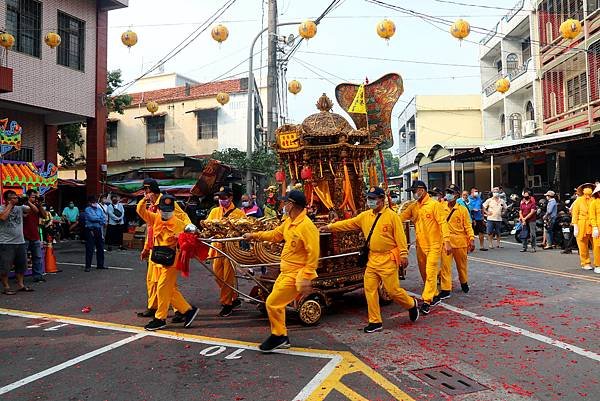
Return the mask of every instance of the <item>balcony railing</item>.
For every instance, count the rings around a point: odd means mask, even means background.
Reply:
[[[486,95],[487,96],[491,96],[496,90],[496,81],[501,78],[502,78],[502,74],[498,73],[492,78],[487,81],[483,85],[483,91]]]
[[[529,62],[531,61],[531,58],[528,58],[523,64],[519,66],[515,69],[510,72],[509,71],[508,77],[510,81],[512,81],[518,77],[526,73],[528,69]]]
[[[493,30],[490,30],[488,34],[479,42],[482,45],[484,45],[492,39],[497,33],[502,20],[508,22],[517,14],[523,9],[524,4],[524,0],[518,0],[514,7],[501,19],[501,21],[497,23]]]

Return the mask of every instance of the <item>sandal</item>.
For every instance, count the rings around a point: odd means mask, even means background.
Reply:
[[[16,290],[19,292],[34,292],[34,289],[26,286],[22,287]]]
[[[2,294],[9,295],[15,295],[16,293],[17,292],[9,288],[5,288],[2,292]]]

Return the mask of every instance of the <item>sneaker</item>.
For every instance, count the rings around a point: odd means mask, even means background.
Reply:
[[[480,248],[480,251],[488,251],[488,249],[486,248]]]
[[[277,349],[285,349],[290,348],[290,344],[288,336],[281,336],[271,335],[259,346],[259,350],[264,353],[268,353],[273,351]]]
[[[86,272],[90,272],[91,270],[91,268],[87,267],[83,270]]]
[[[451,297],[451,295],[450,291],[443,290],[438,294],[438,298],[441,300],[447,299]]]
[[[581,267],[581,268],[585,270],[591,270],[594,268],[590,265],[588,264]]]
[[[222,309],[219,313],[218,316],[223,317],[227,317],[231,315],[233,310],[233,309],[232,305],[223,305]]]
[[[594,273],[600,274],[600,267],[595,267],[594,269]]]
[[[420,313],[425,314],[423,315],[428,315],[430,312],[430,304],[426,303],[421,304]]]
[[[440,297],[436,295],[437,296],[434,296],[430,305],[432,307],[436,306],[441,303],[441,301]]]
[[[562,249],[561,254],[572,254],[572,251],[568,250],[563,250]]]
[[[362,328],[365,333],[371,333],[375,332],[382,331],[383,327],[382,323],[369,323],[366,327]]]
[[[147,309],[143,312],[138,312],[137,315],[139,317],[143,317],[145,318],[150,317],[154,317],[156,310],[157,309]]]
[[[166,321],[161,319],[157,319],[155,317],[151,322],[144,326],[144,329],[148,331],[153,331],[165,328],[166,326]]]
[[[232,306],[231,304],[232,309],[236,309],[240,307],[242,303],[240,299],[238,298],[236,298],[236,299],[232,301]]]
[[[183,314],[178,311],[176,311],[175,314],[171,320],[171,323],[181,323],[185,322],[185,314]]]
[[[419,312],[418,303],[416,299],[414,299],[414,307],[408,310],[409,314],[409,318],[412,322],[416,322],[418,320],[419,316]]]
[[[191,306],[193,307],[184,314],[185,319],[184,326],[185,328],[189,328],[198,314],[199,310],[197,307]]]
[[[461,288],[464,293],[468,293],[469,291],[469,287],[468,283],[461,283]]]
[[[40,282],[46,282],[46,279],[42,276],[40,276],[33,279],[33,281],[37,283]]]

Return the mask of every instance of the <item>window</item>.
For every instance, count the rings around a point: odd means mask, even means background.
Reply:
[[[503,113],[500,117],[501,133],[501,137],[504,137],[506,134],[506,125],[505,116]]]
[[[110,121],[107,125],[107,135],[106,137],[107,147],[117,147],[117,133],[118,121]]]
[[[501,73],[502,71],[502,60],[498,60],[496,63],[496,67],[498,72]]]
[[[566,84],[567,94],[567,108],[571,109],[588,102],[587,101],[587,79],[585,72],[568,80]]]
[[[518,57],[515,53],[510,53],[507,57],[506,61],[507,63],[507,71],[510,73],[519,68]]]
[[[546,21],[546,45],[552,43],[553,39],[553,29],[552,24],[549,20],[547,23]]]
[[[85,32],[85,22],[59,11],[58,14],[58,33],[61,37],[61,44],[57,49],[57,63],[61,65],[82,71],[84,70],[85,54],[84,56]]]
[[[198,139],[214,139],[218,138],[217,110],[201,110],[196,112],[197,120],[197,133]]]
[[[14,50],[36,57],[40,57],[41,31],[41,2],[33,0],[6,0],[6,31],[15,37],[15,41]]]
[[[533,106],[531,101],[528,101],[525,109],[526,111],[525,115],[527,120],[534,120],[535,118],[535,114]]]
[[[33,148],[29,147],[21,147],[21,150],[11,151],[4,155],[4,160],[16,161],[27,162],[34,162],[33,152]]]
[[[147,144],[156,143],[164,143],[165,117],[166,116],[155,116],[146,118],[147,138]]]
[[[528,38],[522,42],[521,45],[522,56],[524,61],[524,64],[530,57],[531,59],[531,42],[530,38]]]
[[[556,93],[552,92],[550,95],[550,110],[551,116],[555,116],[558,114],[557,109],[557,100]]]
[[[590,14],[600,9],[600,0],[588,0],[588,14]]]
[[[510,131],[512,132],[513,138],[517,138],[521,136],[522,118],[520,114],[518,113],[513,113],[510,117]]]

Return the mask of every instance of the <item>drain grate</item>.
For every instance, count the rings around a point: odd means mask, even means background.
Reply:
[[[449,395],[457,395],[477,392],[490,389],[453,369],[452,369],[447,366],[438,366],[430,368],[422,369],[410,371],[416,376],[430,385]]]

